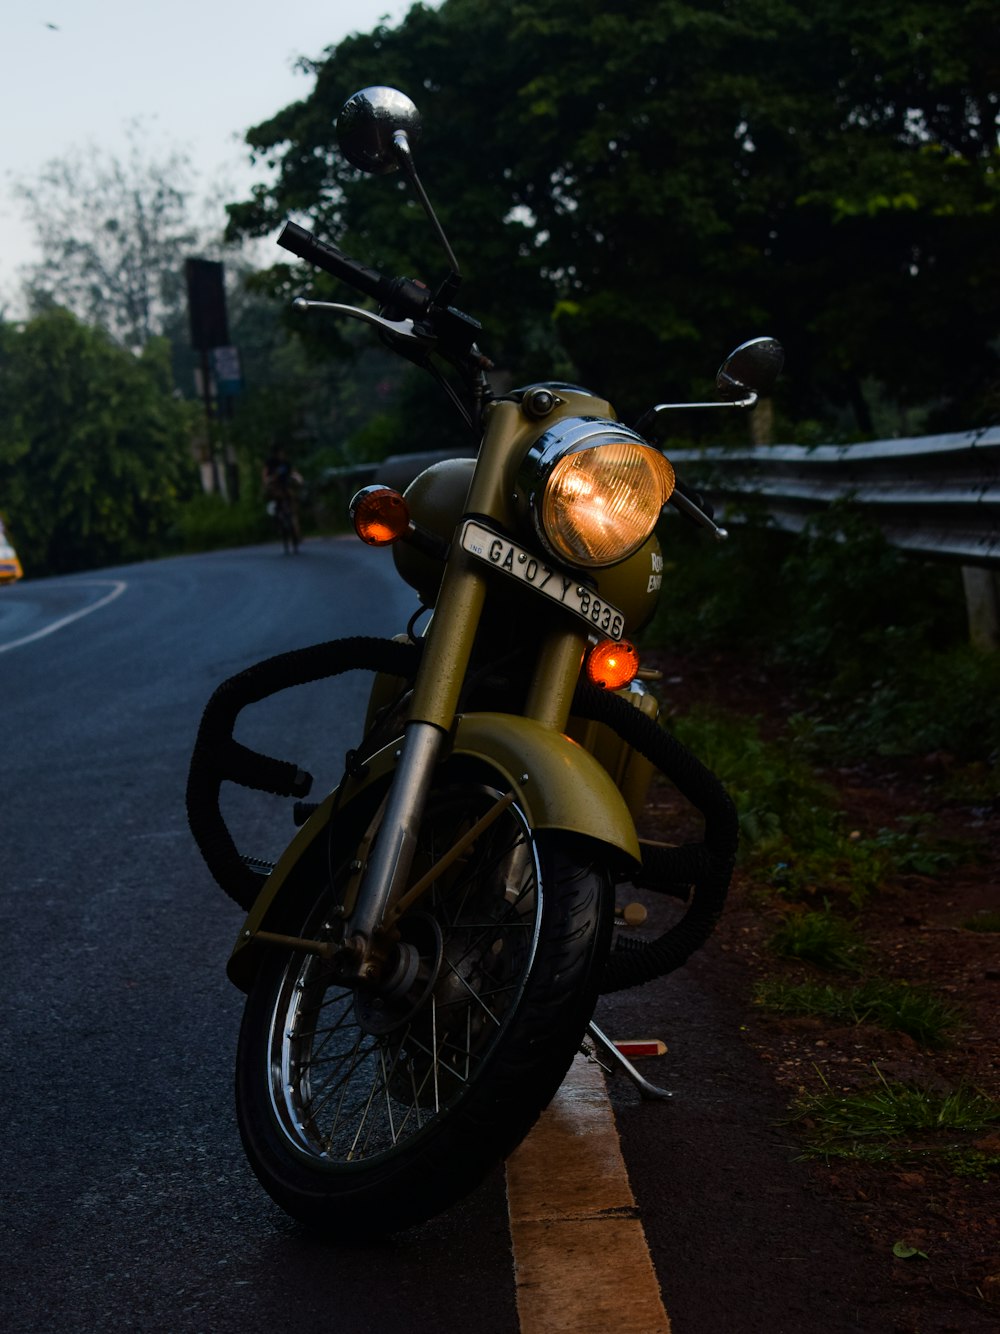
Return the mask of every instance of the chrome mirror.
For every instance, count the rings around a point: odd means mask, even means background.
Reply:
[[[337,121],[338,140],[343,154],[351,164],[370,174],[381,175],[401,168],[414,190],[435,231],[448,259],[452,272],[448,282],[457,283],[460,277],[459,265],[420,181],[412,154],[412,145],[419,139],[422,121],[415,105],[404,93],[390,87],[374,86],[359,90],[344,104]]]
[[[380,86],[373,86],[361,90],[348,99],[338,116],[336,128],[341,151],[352,165],[370,174],[381,175],[398,169],[408,157],[411,146],[419,139],[421,124],[419,112],[410,98],[396,89]]]
[[[782,347],[774,338],[760,337],[748,341],[737,347],[723,363],[716,376],[716,386],[720,398],[727,402],[746,399],[748,391],[757,396],[765,396],[770,393],[783,367],[784,355]]]

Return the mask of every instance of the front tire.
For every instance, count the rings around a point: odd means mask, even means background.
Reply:
[[[277,951],[267,960],[248,998],[238,1048],[236,1088],[239,1125],[248,1159],[267,1192],[292,1216],[343,1239],[360,1239],[391,1232],[431,1217],[468,1193],[521,1141],[560,1085],[592,1014],[609,946],[612,918],[610,879],[591,843],[560,832],[532,832],[516,806],[510,806],[453,867],[443,873],[399,926],[411,962],[394,994],[367,998],[337,982],[323,957]],[[434,792],[421,831],[418,864],[430,865],[503,794],[487,784],[467,782]],[[350,839],[341,870],[322,891],[300,887],[299,900],[285,919],[290,932],[313,939],[334,939],[337,927],[333,910],[355,846]]]

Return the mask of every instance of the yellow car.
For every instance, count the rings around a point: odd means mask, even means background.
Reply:
[[[0,521],[0,584],[12,583],[21,578],[23,574],[22,567],[16,552],[6,535],[2,521]]]

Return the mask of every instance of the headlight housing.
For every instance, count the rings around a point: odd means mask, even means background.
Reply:
[[[674,487],[674,470],[666,458],[637,434],[616,422],[590,418],[567,418],[559,422],[537,440],[526,455],[518,475],[518,495],[526,504],[540,543],[558,562],[586,568],[601,568],[625,560],[647,541]]]

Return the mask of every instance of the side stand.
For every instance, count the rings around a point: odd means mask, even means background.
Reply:
[[[595,1060],[607,1071],[621,1070],[638,1088],[642,1097],[649,1100],[666,1100],[673,1097],[673,1093],[654,1085],[647,1080],[592,1020],[588,1026],[587,1033],[596,1051],[592,1052],[584,1045],[583,1050],[585,1055]],[[605,1058],[611,1064],[605,1064],[601,1057]]]

